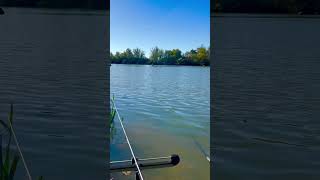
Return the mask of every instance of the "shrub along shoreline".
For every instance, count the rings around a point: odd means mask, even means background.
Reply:
[[[165,50],[155,47],[151,49],[149,57],[146,57],[145,52],[138,48],[132,49],[128,48],[122,52],[110,53],[111,63],[116,64],[131,64],[154,65],[179,65],[202,66],[210,66],[210,59],[209,61],[210,54],[210,49],[203,46],[201,46],[196,49],[193,49],[184,53],[179,49]]]

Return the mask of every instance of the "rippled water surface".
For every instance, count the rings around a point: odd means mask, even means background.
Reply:
[[[319,41],[320,21],[319,17],[294,17],[265,15],[261,16],[249,15],[244,16],[238,15],[213,17],[211,23],[214,28],[214,36],[215,50],[213,58],[214,78],[213,110],[212,141],[212,151],[215,157],[212,174],[213,178],[229,180],[241,179],[298,179],[319,179],[320,175],[320,124],[319,120],[320,114],[320,61]]]
[[[107,82],[106,73],[108,73],[105,63],[105,52],[106,15],[101,12],[91,12],[31,9],[4,8],[6,14],[0,17],[0,119],[6,120],[10,102],[14,102],[14,125],[17,136],[25,156],[26,161],[33,177],[43,175],[45,180],[72,179],[82,180],[95,179],[105,179],[106,175],[106,122],[107,112],[105,102],[107,94],[106,86]],[[21,163],[17,173],[17,179],[26,179],[26,175]]]
[[[200,149],[202,148],[209,155],[210,111],[209,113],[210,90],[209,86],[210,72],[210,68],[206,67],[166,66],[132,65],[120,65],[112,64],[111,69],[111,85],[110,92],[114,95],[119,111],[124,119],[124,124],[137,156],[142,158],[167,156],[173,154],[179,154],[181,158],[181,163],[176,167],[164,169],[143,171],[146,179],[179,179],[183,180],[200,179],[209,179],[209,163]],[[111,160],[122,160],[131,158],[129,150],[118,124],[118,126],[114,140],[111,143]],[[117,174],[113,174],[118,179],[132,179],[132,176],[127,177]]]

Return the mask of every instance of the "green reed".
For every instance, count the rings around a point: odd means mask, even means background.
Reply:
[[[116,133],[115,122],[117,112],[115,108],[116,108],[114,103],[115,101],[114,94],[111,99],[111,103],[110,105],[111,109],[110,110],[110,118],[109,122],[110,128],[110,140],[112,140]],[[123,121],[125,120],[121,117],[120,121],[124,122]]]
[[[111,106],[110,113],[109,121],[110,131],[110,140],[112,140],[115,134],[115,124],[114,120],[115,122],[116,111],[114,105],[114,95],[111,100],[110,108]]]
[[[16,153],[14,153],[11,149],[12,132],[10,126],[13,127],[13,104],[11,104],[10,109],[9,115],[7,124],[5,121],[1,120],[0,121],[1,126],[5,129],[1,133],[0,135],[0,180],[14,180],[14,179],[16,172],[17,166],[20,160],[20,156]],[[4,153],[3,150],[2,144],[3,136],[3,132],[8,132],[8,141],[5,147],[4,148]],[[43,176],[39,176],[41,177],[38,177],[38,180],[44,180]]]

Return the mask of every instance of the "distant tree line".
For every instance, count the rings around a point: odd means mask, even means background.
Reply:
[[[179,49],[165,50],[155,47],[151,49],[149,57],[146,57],[145,52],[138,48],[132,49],[128,48],[122,52],[110,53],[111,63],[118,64],[140,64],[163,65],[182,65],[205,66],[210,66],[210,48],[206,48],[202,46],[194,50],[193,49],[184,53]]]
[[[320,14],[320,0],[215,0],[215,3],[211,3],[211,12],[236,13],[275,13],[298,14]]]
[[[105,10],[109,10],[110,8],[110,1],[106,0],[0,0],[0,6],[23,7],[31,7],[38,8],[36,7],[47,8],[71,8],[88,9]]]

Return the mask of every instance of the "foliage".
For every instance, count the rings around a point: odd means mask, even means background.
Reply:
[[[8,123],[6,123],[2,120],[0,120],[1,125],[4,129],[5,130],[1,132],[0,137],[0,180],[14,180],[14,176],[16,172],[17,166],[20,160],[20,156],[17,154],[12,152],[11,147],[12,132],[13,118],[13,104],[11,104],[10,109],[8,120]],[[5,148],[5,152],[3,154],[3,150],[2,143],[3,138],[2,136],[4,132],[8,132],[8,142]],[[41,176],[37,178],[39,179],[37,180],[44,180],[43,176]]]
[[[163,58],[164,54],[164,51],[156,46],[157,47],[152,48],[150,53],[149,62],[149,63],[154,64],[159,64],[160,59]]]
[[[17,165],[20,159],[19,155],[15,154],[12,154],[10,146],[11,146],[12,133],[11,132],[10,127],[10,123],[12,126],[13,118],[13,105],[11,104],[9,116],[8,121],[9,125],[3,121],[1,119],[0,122],[4,129],[8,131],[8,142],[6,147],[5,148],[5,152],[3,156],[2,147],[2,133],[0,136],[1,142],[0,146],[1,150],[0,157],[0,170],[1,168],[0,175],[0,179],[3,180],[13,180],[14,176],[16,171]]]
[[[123,52],[116,52],[115,54],[111,53],[110,58],[111,56],[111,62],[115,64],[142,64],[163,65],[182,65],[205,66],[210,66],[209,54],[210,56],[209,48],[206,48],[203,46],[198,47],[196,50],[191,50],[184,53],[179,49],[165,50],[161,49],[156,46],[150,50],[150,54],[149,58],[145,58],[145,52],[138,48],[132,50],[128,48]]]
[[[113,95],[111,102],[111,108],[109,120],[110,132],[110,140],[112,139],[115,133],[115,126],[114,119],[115,121],[116,111],[113,103],[114,101],[114,97]]]
[[[111,52],[111,55],[112,63],[119,64],[143,64],[147,63],[148,59],[145,56],[145,52],[138,48],[132,50],[128,48],[123,52],[121,54],[120,52],[116,52],[114,56]]]
[[[115,120],[116,116],[118,112],[117,112],[115,104],[115,100],[114,95],[111,99],[111,104],[110,119],[109,124],[110,122],[109,126],[110,124],[110,139],[111,141],[116,133],[115,122]],[[125,120],[123,118],[119,116],[122,119],[118,119],[122,122]]]

